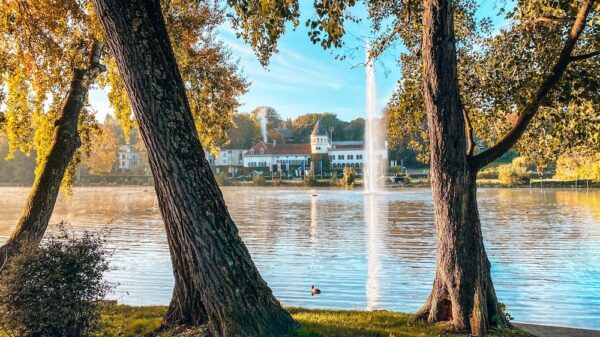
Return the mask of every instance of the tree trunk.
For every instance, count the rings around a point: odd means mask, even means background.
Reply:
[[[224,200],[205,157],[195,128],[184,87],[170,43],[158,0],[93,0],[93,4],[104,29],[110,49],[115,58],[140,128],[142,138],[148,150],[149,161],[155,179],[155,188],[166,229],[175,279],[175,286],[166,324],[180,323],[194,325],[206,323],[212,336],[281,336],[295,326],[291,316],[284,311],[257,270],[227,210]]]
[[[84,106],[89,85],[104,68],[99,62],[104,43],[96,42],[91,51],[89,69],[75,69],[66,100],[62,108],[60,117],[55,123],[55,130],[48,154],[42,165],[40,173],[35,180],[20,218],[9,239],[0,249],[0,256],[6,261],[11,255],[16,254],[21,247],[32,245],[37,246],[42,239],[46,230],[55,205],[61,183],[68,166],[81,143],[78,131],[78,122],[80,114]]]
[[[476,199],[476,181],[477,167],[470,164],[470,157],[467,152],[467,140],[462,105],[460,100],[457,76],[457,64],[452,9],[448,0],[425,0],[423,17],[423,58],[425,102],[428,118],[431,154],[431,180],[436,222],[437,269],[432,291],[426,303],[416,315],[432,323],[446,321],[458,330],[470,330],[473,335],[482,336],[492,324],[506,325],[505,320],[497,301],[490,273],[490,265],[484,247]]]

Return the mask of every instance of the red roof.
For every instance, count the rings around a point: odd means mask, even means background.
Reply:
[[[334,145],[332,149],[330,150],[336,151],[334,150],[339,150],[356,149],[364,149],[364,148],[363,144],[344,144],[342,145]]]
[[[245,156],[258,155],[282,154],[297,155],[311,155],[311,148],[310,144],[278,144],[274,145],[271,143],[266,143],[262,141],[254,146],[249,150],[244,153]],[[254,148],[254,154],[251,152]],[[261,154],[261,150],[265,151]]]

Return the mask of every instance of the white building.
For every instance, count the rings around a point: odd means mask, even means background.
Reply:
[[[296,166],[300,165],[302,161],[308,162],[311,157],[315,155],[328,155],[330,160],[330,165],[332,169],[342,169],[346,167],[361,168],[366,157],[363,141],[338,141],[332,142],[330,136],[322,128],[318,120],[310,136],[310,144],[283,144],[259,142],[254,146],[243,154],[243,166],[249,168],[263,168],[271,166],[275,167],[279,163],[282,165],[292,165]],[[377,150],[377,155],[380,156],[382,162],[387,162],[388,157],[387,142]]]
[[[310,144],[277,144],[275,140],[271,143],[266,143],[261,141],[243,154],[243,166],[249,168],[267,168],[271,166],[276,166],[278,162],[286,166],[287,164],[296,166],[301,165],[302,161],[308,162],[311,153]]]
[[[124,170],[132,170],[138,168],[141,164],[141,158],[139,153],[135,151],[132,145],[124,145],[119,147],[118,156],[118,168]]]
[[[217,173],[222,171],[226,171],[229,173],[237,173],[244,165],[243,155],[246,150],[238,149],[220,149],[217,157],[208,151],[205,152],[205,155],[210,164],[216,168]]]

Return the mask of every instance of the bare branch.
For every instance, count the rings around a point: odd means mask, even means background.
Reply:
[[[553,89],[562,76],[571,60],[571,55],[579,38],[585,27],[585,22],[595,0],[586,0],[580,8],[575,21],[572,26],[558,59],[548,75],[542,82],[539,88],[528,104],[520,111],[517,121],[511,130],[497,143],[487,150],[473,157],[473,163],[475,167],[481,168],[495,160],[512,148],[526,130],[530,122],[539,110],[543,100],[551,89]]]
[[[580,61],[583,60],[595,57],[596,56],[600,55],[600,51],[595,51],[593,52],[588,53],[572,56],[570,58],[570,62]]]

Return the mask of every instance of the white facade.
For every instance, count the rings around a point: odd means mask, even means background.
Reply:
[[[321,128],[319,119],[316,124],[310,136],[311,148],[311,154],[327,154],[330,146],[330,142],[329,135]]]
[[[362,168],[366,155],[363,141],[339,141],[331,142],[329,135],[320,127],[320,123],[318,120],[310,136],[310,144],[281,144],[260,142],[247,151],[243,155],[243,166],[247,168],[262,168],[275,167],[279,162],[283,165],[289,164],[294,166],[301,165],[302,161],[308,162],[313,155],[328,155],[330,160],[331,169],[342,169],[345,167]],[[385,144],[381,144],[381,148],[377,150],[377,154],[384,163],[388,161],[387,141]]]
[[[124,170],[132,170],[140,166],[141,160],[139,153],[136,152],[132,145],[124,145],[119,147],[118,156],[118,161],[119,165],[118,168]]]
[[[366,158],[366,150],[364,149],[364,145],[362,141],[342,141],[338,142],[333,142],[328,153],[332,169],[341,169],[345,167],[362,168],[364,161]],[[381,162],[387,162],[388,156],[387,146],[377,150],[377,155],[380,156]]]
[[[207,159],[211,165],[218,166],[243,166],[244,163],[243,158],[243,153],[247,150],[237,149],[224,149],[219,150],[219,154],[216,156],[206,150],[205,154]]]

